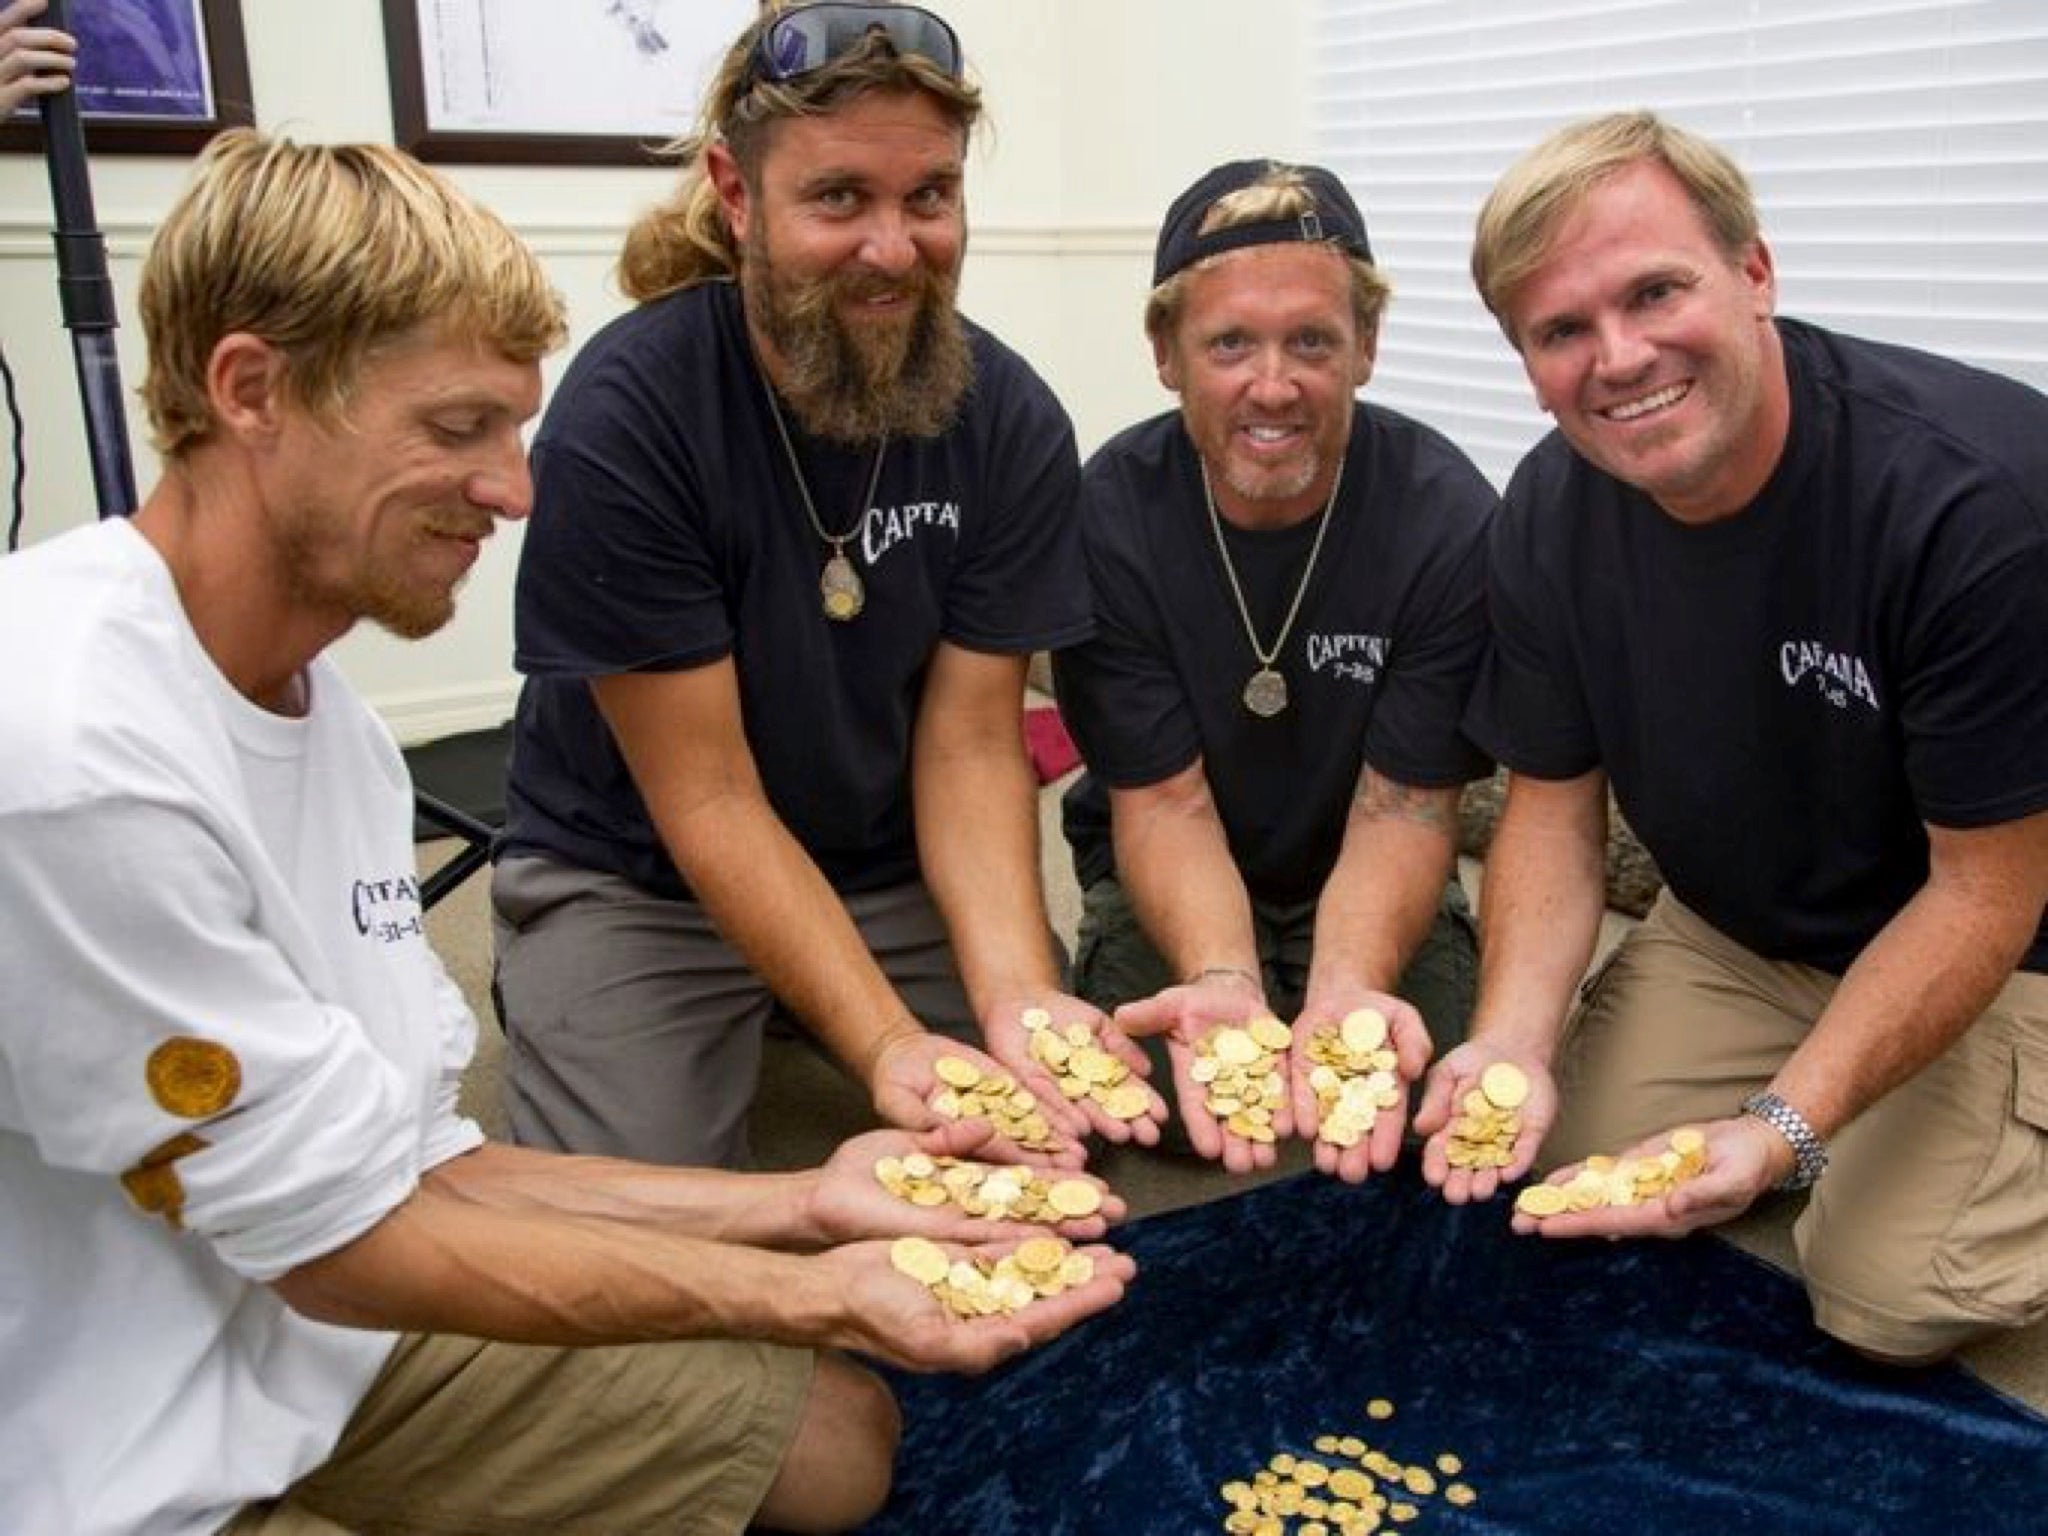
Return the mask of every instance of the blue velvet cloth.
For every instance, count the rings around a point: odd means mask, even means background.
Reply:
[[[1797,1282],[1714,1238],[1616,1244],[1515,1238],[1504,1205],[1448,1207],[1405,1164],[1392,1175],[1355,1188],[1312,1173],[1129,1226],[1115,1241],[1138,1260],[1139,1276],[1122,1304],[1057,1341],[981,1379],[895,1376],[906,1419],[895,1494],[868,1536],[1129,1536],[1220,1531],[1227,1508],[1217,1490],[1283,1451],[1309,1456],[1319,1434],[1355,1434],[1407,1463],[1455,1451],[1479,1500],[1463,1510],[1429,1497],[1407,1532],[1690,1534],[2048,1533],[2048,1420],[1951,1367],[1899,1374],[1869,1366],[1816,1331]],[[1397,1405],[1391,1421],[1372,1423],[1364,1406],[1378,1396]]]

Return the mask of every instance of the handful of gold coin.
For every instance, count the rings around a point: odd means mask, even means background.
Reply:
[[[1538,1219],[1563,1213],[1633,1205],[1656,1199],[1700,1173],[1706,1165],[1705,1135],[1691,1126],[1674,1129],[1663,1149],[1654,1153],[1614,1157],[1599,1155],[1588,1157],[1573,1176],[1562,1184],[1534,1184],[1523,1189],[1516,1199],[1515,1210]]]
[[[892,1242],[890,1256],[893,1268],[926,1287],[954,1317],[969,1319],[1013,1314],[1039,1298],[1055,1296],[1085,1283],[1094,1273],[1093,1258],[1054,1236],[1031,1238],[1000,1258],[952,1259],[939,1245],[917,1236],[904,1236]]]
[[[1312,1067],[1308,1079],[1318,1103],[1318,1139],[1343,1149],[1355,1146],[1370,1133],[1380,1110],[1392,1107],[1400,1099],[1396,1052],[1388,1045],[1389,1023],[1377,1009],[1361,1008],[1346,1015],[1339,1023],[1322,1025],[1311,1035],[1307,1048]]]
[[[874,1164],[875,1179],[893,1196],[921,1209],[950,1205],[971,1216],[991,1221],[1014,1220],[1054,1225],[1063,1220],[1085,1218],[1101,1208],[1100,1189],[1087,1179],[1049,1176],[1041,1170],[1019,1165],[998,1165],[913,1152],[901,1157],[885,1156]]]
[[[1458,1477],[1465,1471],[1462,1458],[1446,1450],[1427,1463],[1405,1463],[1356,1435],[1324,1434],[1313,1439],[1314,1457],[1279,1451],[1249,1477],[1226,1482],[1219,1491],[1230,1509],[1221,1526],[1231,1536],[1360,1536],[1416,1521],[1424,1511],[1423,1500],[1438,1496],[1454,1506],[1469,1506],[1478,1500],[1478,1491]],[[1393,1404],[1376,1398],[1366,1406],[1367,1417],[1381,1422],[1393,1417]]]
[[[1057,1151],[1063,1144],[1038,1106],[1037,1098],[1006,1073],[986,1074],[966,1057],[942,1056],[934,1063],[934,1072],[942,1085],[929,1102],[934,1112],[949,1120],[983,1119],[1015,1145],[1034,1151]]]
[[[1467,1090],[1460,1101],[1459,1110],[1447,1127],[1446,1159],[1451,1167],[1475,1170],[1506,1166],[1521,1129],[1521,1109],[1531,1089],[1526,1074],[1514,1064],[1502,1060],[1485,1068],[1478,1087]]]
[[[1223,1026],[1212,1031],[1196,1044],[1189,1076],[1205,1088],[1205,1107],[1227,1131],[1247,1141],[1271,1144],[1277,1139],[1272,1123],[1287,1094],[1286,1075],[1281,1062],[1292,1041],[1292,1031],[1283,1021],[1269,1014],[1252,1018],[1243,1026]]]
[[[1129,1121],[1144,1117],[1150,1107],[1150,1096],[1125,1060],[1102,1048],[1089,1026],[1076,1022],[1062,1029],[1054,1026],[1051,1014],[1043,1008],[1027,1008],[1019,1017],[1026,1032],[1029,1054],[1053,1077],[1063,1097],[1071,1101],[1090,1100],[1114,1119]]]

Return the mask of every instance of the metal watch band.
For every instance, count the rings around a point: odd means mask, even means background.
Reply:
[[[1775,1093],[1762,1091],[1751,1095],[1741,1105],[1742,1112],[1764,1122],[1780,1133],[1792,1147],[1796,1158],[1793,1170],[1776,1188],[1788,1191],[1806,1189],[1819,1178],[1828,1165],[1828,1154],[1820,1138],[1800,1113]]]

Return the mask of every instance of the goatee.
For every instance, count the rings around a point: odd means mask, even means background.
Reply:
[[[779,273],[756,226],[746,243],[741,287],[750,324],[773,345],[783,370],[776,387],[810,435],[857,447],[888,437],[934,438],[952,426],[974,374],[973,353],[954,305],[958,279],[920,264],[899,279],[868,272],[837,273],[820,279],[786,278]],[[847,322],[843,310],[888,293],[910,300],[909,318],[888,314],[869,322]]]

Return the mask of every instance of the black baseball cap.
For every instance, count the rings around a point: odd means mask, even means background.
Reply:
[[[1234,161],[1211,169],[1174,200],[1167,213],[1156,244],[1153,282],[1155,287],[1196,261],[1226,251],[1264,244],[1301,242],[1329,244],[1369,262],[1373,259],[1362,214],[1341,181],[1328,169],[1311,165],[1289,166],[1268,159]],[[1302,215],[1197,233],[1203,220],[1217,200],[1255,184],[1277,168],[1297,171],[1311,195],[1314,207]]]

